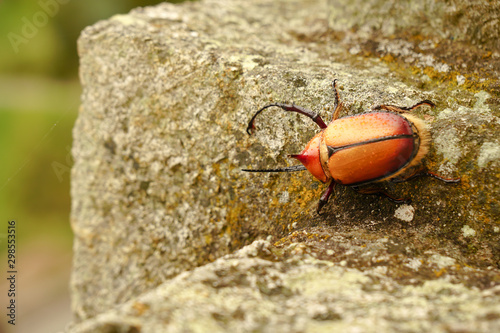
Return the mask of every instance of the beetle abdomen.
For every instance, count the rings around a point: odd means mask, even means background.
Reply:
[[[332,177],[336,182],[346,185],[362,184],[382,179],[387,177],[397,172],[411,160],[414,150],[414,137],[389,137],[387,140],[375,141],[358,144],[339,149],[333,152],[328,162],[329,169]]]
[[[346,185],[364,184],[386,178],[396,173],[415,157],[416,143],[417,138],[414,134],[411,123],[404,117],[396,113],[384,112],[373,112],[353,116],[340,118],[331,123],[325,131],[324,136],[325,143],[328,147],[329,153],[328,168],[332,177],[336,182]]]

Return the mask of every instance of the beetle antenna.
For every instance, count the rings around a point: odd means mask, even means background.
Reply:
[[[258,114],[259,114],[264,110],[270,107],[274,106],[279,107],[283,110],[289,112],[295,112],[306,116],[314,122],[322,129],[326,128],[328,126],[324,122],[319,114],[312,111],[296,105],[292,104],[273,103],[265,106],[256,112],[250,121],[248,125],[246,131],[250,136],[255,128],[254,121]]]
[[[258,114],[259,114],[264,110],[270,107],[276,106],[280,106],[276,103],[272,104],[270,104],[265,106],[256,112],[251,119],[247,127],[246,131],[250,136],[251,134],[251,133],[255,128],[254,122]]]
[[[306,167],[302,165],[296,165],[294,166],[281,168],[273,169],[242,169],[242,171],[247,172],[290,172],[301,171],[306,170]]]

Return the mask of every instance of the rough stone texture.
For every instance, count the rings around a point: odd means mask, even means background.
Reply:
[[[457,43],[431,35],[374,35],[374,28],[328,26],[328,3],[321,1],[237,1],[209,0],[141,9],[100,22],[84,30],[78,44],[81,59],[82,105],[74,131],[72,190],[73,203],[71,221],[75,235],[72,291],[75,322],[68,331],[206,331],[208,326],[218,330],[303,331],[387,327],[388,331],[493,331],[500,329],[500,275],[499,168],[500,164],[499,121],[500,92],[498,83],[500,56],[494,42],[485,41],[480,48],[465,41]],[[244,174],[241,167],[271,167],[290,164],[287,154],[299,152],[317,129],[309,119],[275,110],[266,110],[258,120],[256,133],[250,138],[245,132],[248,120],[257,109],[273,101],[291,101],[329,116],[333,102],[331,79],[338,78],[346,115],[361,112],[377,104],[411,105],[425,98],[434,101],[439,107],[415,112],[430,123],[434,144],[426,162],[430,169],[451,177],[461,175],[462,185],[446,185],[430,178],[388,186],[394,195],[412,198],[413,204],[398,206],[379,197],[360,195],[346,188],[339,187],[321,217],[314,212],[324,186],[307,173],[273,174]]]
[[[362,30],[366,33],[376,32],[388,36],[403,33],[436,37],[441,40],[448,39],[456,41],[462,41],[477,45],[483,45],[490,48],[500,49],[500,1],[468,0],[451,0],[447,1],[429,0],[412,1],[408,0],[328,0],[330,7],[329,23],[333,29],[344,31],[351,29]]]
[[[397,254],[387,252],[391,242],[384,238],[371,241],[363,248],[341,236],[331,238],[330,230],[313,230],[319,234],[323,234],[331,240],[324,242],[317,239],[287,246],[280,250],[266,241],[258,241],[238,251],[192,271],[183,273],[153,290],[73,328],[73,333],[102,332],[381,332],[494,332],[500,329],[498,297],[500,293],[500,286],[488,289],[470,288],[445,275],[419,283],[415,281],[402,283],[387,263],[397,258]],[[409,274],[448,270],[455,274],[474,274],[477,270],[467,267],[458,269],[454,258],[431,253],[401,262]],[[373,263],[362,270],[349,268],[346,262],[335,263],[331,261],[338,251],[353,250],[361,259]],[[331,254],[322,253],[323,260],[315,255],[325,249],[326,244]]]

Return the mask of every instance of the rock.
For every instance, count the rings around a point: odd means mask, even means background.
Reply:
[[[102,332],[316,332],[372,332],[383,331],[446,332],[452,331],[493,332],[500,328],[498,298],[500,288],[471,288],[455,281],[454,277],[474,274],[475,270],[467,267],[459,268],[454,259],[436,254],[417,256],[410,261],[402,260],[399,254],[387,250],[395,244],[384,238],[363,243],[364,247],[340,236],[324,240],[307,240],[278,249],[266,241],[258,241],[214,262],[179,275],[155,289],[72,328],[73,333]],[[363,270],[348,267],[353,263],[335,263],[330,260],[339,255],[338,250],[351,262],[355,258],[346,252],[353,251],[362,260],[366,260],[368,264]],[[332,230],[313,230],[318,234],[329,237]],[[395,259],[404,271],[391,271]],[[323,251],[327,248],[334,251],[330,255]],[[319,252],[322,258],[315,258]]]
[[[75,234],[74,263],[71,287],[75,320],[69,332],[122,331],[266,330],[293,331],[351,327],[374,328],[380,319],[389,330],[457,330],[483,331],[500,327],[498,301],[500,239],[499,208],[499,104],[498,75],[499,49],[484,50],[469,44],[460,44],[464,54],[485,55],[486,70],[479,71],[480,64],[438,54],[445,43],[434,48],[436,37],[413,39],[379,37],[370,42],[371,34],[328,26],[326,2],[318,1],[243,1],[209,0],[144,8],[97,23],[83,31],[78,44],[81,62],[82,106],[74,130],[71,224]],[[244,131],[254,111],[271,102],[291,101],[329,117],[333,103],[331,80],[338,79],[346,115],[362,112],[377,104],[411,105],[426,98],[434,101],[438,108],[417,110],[416,114],[430,123],[434,144],[426,162],[430,169],[450,177],[461,176],[462,184],[451,185],[425,178],[389,187],[396,196],[411,197],[414,203],[402,209],[381,197],[360,195],[341,185],[320,216],[314,211],[324,186],[307,173],[247,174],[240,169],[293,165],[287,156],[300,151],[318,129],[309,119],[270,108],[257,119],[257,130],[251,138]],[[368,301],[367,312],[358,307]]]
[[[446,39],[477,45],[483,45],[496,50],[500,49],[500,31],[498,27],[500,20],[500,1],[464,0],[455,0],[444,2],[432,0],[413,1],[405,0],[401,1],[393,0],[382,1],[378,0],[328,0],[330,9],[329,14],[329,24],[333,29],[342,31],[355,30],[361,30],[365,33],[374,33],[381,34],[387,37],[399,34],[414,35],[423,35],[427,37],[435,37],[442,41]]]

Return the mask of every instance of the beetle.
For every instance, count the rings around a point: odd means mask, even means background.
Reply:
[[[255,129],[255,119],[263,111],[272,107],[278,107],[287,112],[294,112],[307,116],[322,129],[309,142],[300,154],[288,155],[303,163],[295,166],[273,169],[242,169],[246,172],[287,172],[307,170],[317,179],[328,186],[321,196],[317,208],[317,213],[321,215],[321,209],[327,202],[337,184],[347,186],[359,193],[380,195],[396,203],[410,203],[410,199],[395,197],[376,185],[380,183],[401,183],[420,176],[429,176],[447,183],[459,183],[461,178],[454,179],[444,178],[428,170],[423,164],[423,160],[429,150],[431,138],[426,122],[409,113],[420,106],[436,107],[434,103],[428,100],[423,100],[410,107],[403,107],[392,105],[380,105],[373,107],[370,111],[354,115],[339,117],[342,107],[336,79],[331,83],[335,94],[334,109],[330,123],[326,125],[320,115],[308,109],[292,104],[275,103],[264,106],[253,115],[246,130],[250,136]]]

